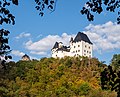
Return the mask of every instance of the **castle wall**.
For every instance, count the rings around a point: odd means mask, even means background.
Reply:
[[[66,56],[70,56],[69,55],[70,52],[62,51],[63,50],[57,51],[57,50],[53,52],[52,53],[52,57],[55,58],[62,58]]]
[[[90,44],[87,42],[82,41],[82,56],[86,56],[90,58],[92,57],[92,44]]]
[[[70,43],[70,51],[73,55],[74,56],[78,56],[78,55],[82,56],[82,42],[80,41],[75,43],[73,42],[74,43]]]

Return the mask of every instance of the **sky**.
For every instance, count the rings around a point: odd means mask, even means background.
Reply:
[[[93,57],[97,57],[100,61],[105,61],[107,65],[108,64],[109,64],[114,54],[119,54],[120,52],[120,25],[116,24],[117,13],[112,13],[104,11],[104,12],[99,15],[98,14],[94,14],[95,16],[95,20],[91,22],[89,22],[86,18],[86,16],[80,14],[80,11],[85,4],[86,0],[69,0],[69,3],[68,0],[57,0],[56,4],[55,11],[51,12],[48,10],[46,10],[44,15],[43,17],[39,16],[39,12],[35,9],[35,4],[34,0],[23,0],[19,0],[19,5],[17,6],[13,5],[9,7],[9,8],[11,12],[15,17],[15,21],[16,21],[15,25],[13,25],[7,24],[9,25],[3,24],[2,27],[3,27],[11,32],[9,36],[9,44],[12,50],[11,54],[13,58],[12,60],[17,61],[21,60],[21,57],[25,54],[29,55],[31,59],[38,59],[45,57],[51,57],[51,49],[57,40],[59,43],[59,41],[63,42],[64,45],[69,45],[70,38],[75,36],[78,32],[82,32],[88,35],[89,38],[93,44]]]

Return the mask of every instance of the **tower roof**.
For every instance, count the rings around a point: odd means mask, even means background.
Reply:
[[[28,58],[30,57],[26,54],[22,56],[22,58],[27,57]]]
[[[58,48],[59,46],[59,44],[60,43],[56,42],[53,47],[52,49]]]
[[[75,42],[81,41],[81,40],[89,43],[92,44],[92,42],[91,42],[86,34],[79,32],[78,33],[74,40],[72,41]]]

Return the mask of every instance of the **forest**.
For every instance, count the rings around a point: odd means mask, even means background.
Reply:
[[[90,59],[86,57],[67,57],[59,59],[49,58],[43,58],[39,60],[23,61],[21,60],[17,62],[13,62],[13,61],[6,63],[4,68],[1,67],[0,72],[0,97],[120,97],[119,93],[120,91],[120,62],[120,54],[115,54],[111,60],[111,64],[107,65],[103,62],[101,62],[96,58],[92,58]]]

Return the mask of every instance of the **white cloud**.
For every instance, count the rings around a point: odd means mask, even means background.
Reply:
[[[13,56],[21,57],[26,54],[18,50],[12,50],[11,54],[15,55]],[[27,55],[31,58],[29,59],[39,59],[36,57]],[[34,53],[33,51],[32,53]]]
[[[118,23],[114,23],[110,21],[104,24],[98,25],[89,24],[85,29],[87,30],[83,32],[86,33],[90,38],[94,45],[93,48],[94,46],[94,50],[100,50],[105,51],[109,50],[118,49],[120,48],[120,25],[116,24]]]
[[[47,55],[47,51],[50,51],[53,46],[54,45],[56,41],[61,42],[62,42],[66,45],[69,45],[69,41],[71,37],[71,36],[75,36],[73,35],[68,35],[67,33],[63,33],[61,36],[57,35],[49,35],[36,42],[34,42],[31,40],[30,40],[27,42],[25,44],[26,49],[30,50],[30,53],[40,55]]]
[[[24,33],[21,33],[17,36],[14,38],[18,39],[31,36],[31,34],[29,33],[22,32]]]
[[[120,25],[116,24],[118,23],[114,23],[110,21],[104,24],[98,25],[89,24],[85,29],[85,31],[82,31],[87,34],[91,41],[92,43],[93,41],[93,48],[94,50],[102,53],[102,51],[107,51],[111,50],[118,49],[120,48]],[[66,33],[64,33],[60,36],[61,35],[49,35],[43,38],[38,41],[34,42],[31,40],[29,40],[29,41],[25,43],[25,48],[30,51],[31,54],[40,55],[48,55],[48,51],[50,53],[51,48],[52,48],[56,41],[58,42],[62,41],[64,45],[69,45],[69,41],[71,37],[75,37],[75,35],[70,35]]]
[[[40,51],[30,51],[31,54],[42,55],[47,55],[47,53],[43,51],[38,52]]]
[[[26,53],[21,52],[17,50],[12,50],[11,54],[14,54],[12,55],[21,57]]]

